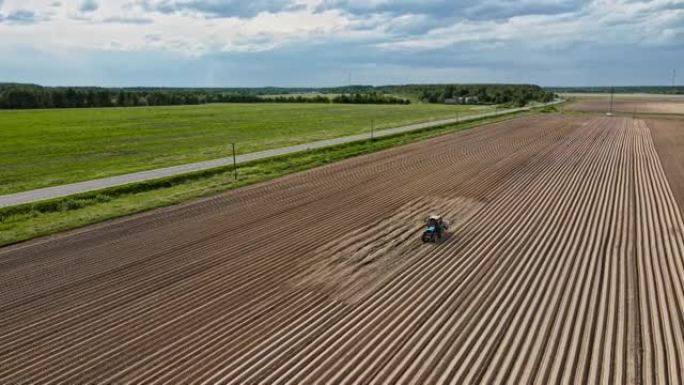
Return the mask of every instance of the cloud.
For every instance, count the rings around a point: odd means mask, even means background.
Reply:
[[[23,9],[19,9],[12,12],[3,18],[0,18],[0,20],[5,21],[16,24],[28,24],[37,23],[38,19],[34,11],[27,10]]]
[[[91,12],[95,11],[99,8],[99,4],[94,0],[84,0],[81,4],[79,10],[82,12]]]
[[[368,24],[370,20],[375,20],[373,26],[392,35],[404,37],[413,35],[419,37],[429,31],[449,28],[457,24],[503,22],[511,18],[526,16],[551,16],[565,14],[581,14],[584,10],[586,2],[571,0],[456,0],[393,1],[389,0],[323,0],[313,8],[315,12],[336,11],[346,15],[357,23],[363,25]]]
[[[142,25],[151,24],[155,21],[151,18],[137,17],[111,16],[113,17],[107,17],[101,20],[104,23],[129,24]]]
[[[171,82],[188,85],[332,85],[346,83],[350,71],[355,83],[386,83],[455,81],[474,82],[497,81],[565,84],[598,81],[615,77],[611,82],[620,83],[620,79],[639,79],[639,83],[658,78],[663,66],[675,66],[684,56],[684,0],[596,0],[584,1],[558,0],[423,0],[419,1],[397,0],[110,0],[97,2],[97,12],[81,12],[82,0],[64,1],[61,7],[46,7],[53,0],[0,0],[4,17],[0,15],[0,56],[10,48],[33,48],[53,63],[64,63],[61,72],[72,74],[67,79],[110,84],[164,84]],[[30,70],[42,80],[39,67],[3,66],[0,60],[0,73],[12,80],[30,79]],[[25,61],[33,57],[18,51],[15,55]],[[154,71],[166,65],[175,67],[173,71]],[[46,39],[57,30],[61,39]],[[135,72],[138,68],[149,77],[149,81]]]
[[[479,1],[464,9],[464,14],[468,20],[481,20],[502,19],[530,15],[551,15],[562,14],[572,12],[581,12],[586,2],[582,1],[556,0],[547,0],[543,1],[537,0],[497,1]]]
[[[437,24],[434,28],[422,33],[400,39],[390,39],[378,45],[383,48],[411,50],[416,51],[440,49],[467,44],[481,46],[498,46],[525,41],[527,46],[549,49],[568,47],[577,44],[594,44],[598,46],[609,46],[617,44],[633,44],[643,46],[653,44],[677,44],[676,30],[684,24],[684,11],[678,8],[682,4],[665,0],[658,0],[648,3],[625,1],[604,0],[594,2],[576,9],[566,8],[560,2],[550,9],[543,7],[535,9],[533,2],[527,2],[526,11],[520,10],[507,17],[499,17],[506,13],[492,11],[489,19],[468,18],[460,20],[452,20],[445,24]],[[482,3],[477,7],[486,7],[487,3]]]
[[[290,11],[305,8],[301,5],[288,0],[252,0],[248,1],[236,0],[144,0],[143,5],[145,9],[162,13],[167,14],[187,12],[193,12],[207,15],[213,17],[227,17],[250,18],[255,16],[262,12],[275,13],[286,11]]]
[[[371,13],[382,13],[394,16],[414,14],[428,15],[435,20],[448,18],[477,20],[496,19],[531,14],[553,14],[567,12],[581,8],[585,2],[569,0],[455,0],[392,1],[388,0],[323,0],[317,7],[317,11],[328,10],[337,10],[354,15],[361,16]]]

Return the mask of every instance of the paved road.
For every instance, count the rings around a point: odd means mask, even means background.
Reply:
[[[232,157],[211,160],[150,170],[63,185],[44,188],[0,196],[0,207],[6,207],[57,198],[129,184],[147,181],[232,165],[233,161]],[[342,137],[308,143],[276,149],[261,151],[236,156],[236,164],[314,149],[318,149],[326,147],[369,139],[370,133]],[[413,124],[374,132],[376,138],[414,131],[437,126],[478,119],[484,117],[501,115],[513,112],[529,110],[529,106],[524,108],[508,109],[490,113]],[[555,104],[563,101],[556,101],[548,104]]]

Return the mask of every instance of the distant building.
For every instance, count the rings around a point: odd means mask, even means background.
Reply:
[[[480,103],[478,97],[474,96],[470,96],[466,97],[459,97],[449,98],[444,100],[444,104],[476,104]]]

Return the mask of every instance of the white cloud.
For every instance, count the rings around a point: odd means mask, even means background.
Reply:
[[[0,51],[13,52],[29,49],[60,58],[83,54],[114,53],[159,55],[160,51],[189,60],[225,54],[258,56],[270,52],[276,57],[270,66],[281,66],[279,52],[310,49],[314,56],[301,58],[302,63],[320,60],[321,56],[335,57],[333,62],[343,61],[345,56],[354,56],[346,67],[373,68],[380,74],[389,64],[396,71],[413,66],[427,68],[445,67],[447,63],[457,69],[440,69],[437,73],[462,74],[461,68],[476,67],[477,58],[497,59],[499,50],[515,46],[531,57],[534,53],[588,46],[616,46],[653,47],[675,45],[681,47],[684,37],[684,0],[623,1],[599,0],[578,3],[568,0],[525,0],[516,2],[498,0],[468,1],[427,0],[423,1],[353,0],[263,0],[259,2],[211,1],[200,4],[198,0],[99,0],[97,10],[84,12],[84,0],[0,0]],[[165,4],[177,6],[163,13],[158,6]],[[243,8],[227,8],[233,4]],[[249,4],[263,4],[255,8]]]
[[[310,0],[262,0],[255,2],[180,0],[114,0],[98,3],[93,0],[65,0],[60,5],[44,0],[5,0],[3,8],[5,19],[26,23],[37,21],[29,30],[18,28],[7,23],[0,23],[0,44],[21,44],[38,48],[48,45],[54,50],[65,49],[145,50],[149,48],[173,51],[188,55],[198,55],[222,52],[247,52],[269,50],[294,42],[310,43],[330,39],[347,39],[375,44],[378,48],[412,50],[437,49],[463,43],[484,44],[512,41],[525,41],[542,46],[561,46],[579,41],[592,41],[598,43],[668,44],[681,38],[681,27],[684,22],[684,0],[656,0],[649,2],[597,0],[570,12],[514,16],[501,19],[463,19],[437,23],[428,13],[404,13],[395,16],[386,9],[399,9],[403,12],[420,9],[420,5],[386,0],[352,0],[338,1]],[[500,9],[503,5],[491,0],[479,4],[480,9]],[[424,5],[434,12],[445,3],[441,0],[430,0]],[[138,37],[150,33],[159,34],[160,40],[152,42]],[[536,0],[528,0],[521,3],[533,9],[541,4]],[[341,8],[335,8],[335,4],[366,13],[347,13]],[[553,3],[554,9],[567,6],[568,1],[560,0]],[[164,7],[180,11],[157,12]],[[55,36],[59,38],[45,40],[45,36]],[[222,13],[238,15],[220,17]],[[324,3],[328,10],[320,10]],[[260,4],[264,11],[254,7]]]
[[[118,0],[103,2],[96,11],[83,12],[83,2],[66,2],[56,11],[50,9],[48,1],[22,0],[22,12],[33,12],[36,17],[50,13],[49,19],[33,25],[30,30],[14,28],[6,23],[0,23],[0,45],[22,45],[51,50],[67,49],[126,50],[162,49],[192,56],[222,52],[246,52],[272,49],[293,41],[318,39],[350,29],[350,21],[335,11],[316,13],[309,11],[305,2],[298,2],[302,6],[297,9],[278,13],[262,12],[251,18],[227,17],[206,17],[200,13],[164,13],[149,12],[141,3]],[[140,39],[140,35],[157,33],[161,38],[153,42]],[[8,0],[6,6],[10,10],[18,8],[20,1]],[[56,38],[46,40],[44,36],[51,36]]]
[[[466,20],[455,22],[448,26],[434,29],[423,35],[405,39],[383,42],[378,46],[389,49],[407,49],[416,50],[437,49],[463,43],[524,42],[539,47],[556,47],[579,42],[589,42],[600,45],[629,44],[682,43],[677,40],[676,26],[684,26],[684,10],[675,7],[684,4],[682,0],[671,1],[659,0],[647,3],[639,3],[628,1],[614,1],[600,0],[593,3],[586,9],[565,13],[549,15],[531,15],[515,16],[501,20],[484,20],[480,21]]]

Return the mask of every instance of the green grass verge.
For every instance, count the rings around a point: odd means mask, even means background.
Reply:
[[[357,142],[262,160],[240,165],[238,169],[239,177],[238,181],[233,180],[233,171],[231,167],[224,167],[186,175],[124,186],[47,201],[0,209],[0,246],[14,243],[127,215],[174,204],[275,178],[281,176],[327,164],[344,159],[381,150],[427,138],[454,132],[484,124],[506,120],[522,115],[518,113],[428,129],[377,139],[373,142]]]
[[[427,104],[395,105],[284,104],[259,103],[255,104],[216,104],[193,106],[27,110],[0,110],[0,195],[45,187],[230,156],[230,141],[237,141],[237,153],[246,153],[367,132],[372,120],[376,129],[380,129],[413,123],[466,115],[492,110],[492,106],[454,106]]]

